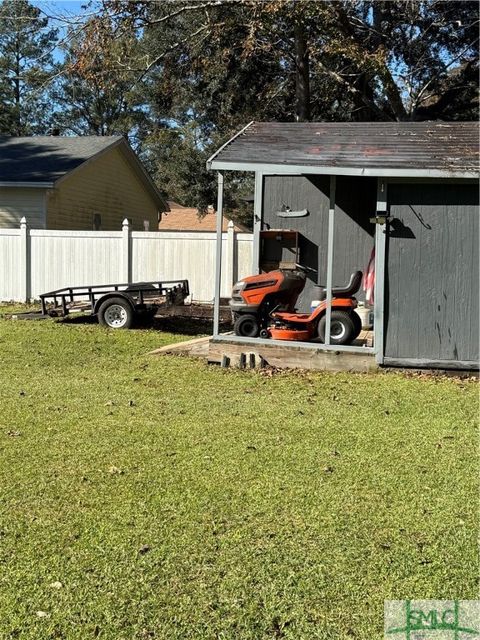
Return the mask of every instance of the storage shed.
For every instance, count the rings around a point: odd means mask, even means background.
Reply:
[[[473,122],[371,123],[261,123],[251,122],[208,159],[208,168],[218,171],[219,196],[217,210],[222,215],[223,171],[247,171],[255,173],[254,242],[252,273],[258,273],[263,259],[261,232],[266,229],[293,230],[301,237],[301,262],[314,270],[298,304],[301,310],[309,309],[314,284],[327,284],[327,299],[331,301],[331,288],[346,283],[350,273],[358,269],[364,271],[373,254],[375,269],[374,336],[373,347],[357,344],[342,347],[330,344],[328,329],[324,344],[301,343],[304,349],[369,354],[380,365],[438,368],[477,369],[479,353],[478,160],[479,125]],[[217,249],[217,294],[220,286],[222,246],[219,241]],[[220,335],[218,321],[214,329],[214,341],[242,340]],[[272,346],[272,341],[245,338],[246,344],[263,344]]]

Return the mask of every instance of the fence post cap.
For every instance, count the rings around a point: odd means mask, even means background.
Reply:
[[[227,226],[228,230],[233,230],[235,225],[234,224],[232,220],[229,220]]]
[[[27,227],[27,220],[25,216],[23,216],[20,220],[20,227],[23,228]]]
[[[122,227],[129,227],[130,225],[128,218],[124,218],[123,222],[122,223]]]

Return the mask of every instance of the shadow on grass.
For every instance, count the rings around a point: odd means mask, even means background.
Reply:
[[[200,335],[211,335],[213,330],[213,319],[197,319],[193,318],[177,317],[161,318],[157,317],[152,320],[147,318],[143,321],[137,322],[134,327],[135,330],[152,329],[169,333],[195,336]],[[57,319],[57,322],[79,325],[97,323],[96,317],[88,315],[73,315],[61,319]],[[222,332],[227,331],[231,329],[231,323],[223,322],[220,327]]]
[[[88,324],[97,324],[97,319],[95,316],[87,315],[71,315],[61,318],[54,318],[55,322],[70,324],[81,324],[79,325]]]
[[[200,319],[179,317],[177,318],[155,318],[152,322],[151,327],[160,331],[168,332],[173,334],[178,333],[186,335],[211,335],[213,331],[213,319]],[[220,326],[222,331],[227,331],[231,329],[231,324],[223,322]]]

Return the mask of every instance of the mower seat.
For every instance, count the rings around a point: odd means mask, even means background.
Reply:
[[[357,271],[352,273],[348,284],[344,287],[332,287],[332,296],[339,298],[351,298],[359,290],[363,276],[362,271]],[[326,299],[327,292],[326,291],[326,287],[322,286],[316,287],[315,296],[318,296],[318,300],[322,301]]]

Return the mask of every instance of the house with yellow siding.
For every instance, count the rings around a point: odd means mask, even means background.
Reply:
[[[122,136],[83,136],[71,137],[49,136],[27,137],[0,137],[0,228],[18,227],[21,219],[25,216],[29,227],[43,229],[97,230],[119,230],[125,217],[129,219],[133,230],[157,230],[161,213],[169,210],[168,206],[140,160]]]

